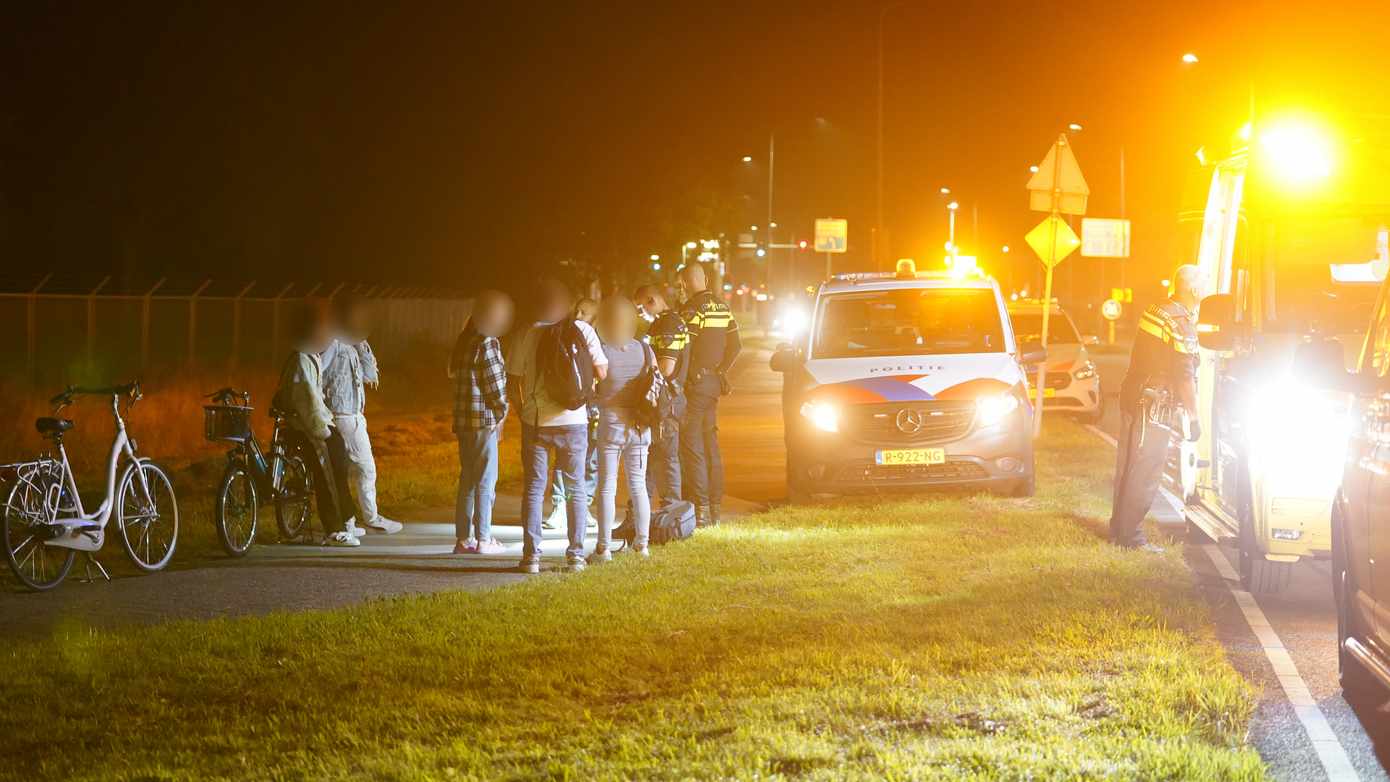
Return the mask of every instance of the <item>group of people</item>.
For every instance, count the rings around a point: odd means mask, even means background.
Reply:
[[[500,442],[507,417],[514,412],[521,424],[523,551],[520,570],[539,573],[542,536],[546,521],[567,526],[566,561],[571,570],[582,570],[588,562],[609,561],[619,537],[635,555],[647,556],[653,510],[681,500],[693,504],[697,527],[719,524],[724,475],[717,437],[717,405],[728,389],[726,374],[742,349],[737,324],[725,302],[711,289],[705,266],[692,262],[678,272],[680,307],[672,306],[662,286],[642,285],[631,299],[620,294],[576,303],[569,289],[557,280],[544,280],[536,288],[531,322],[512,330],[513,301],[500,291],[482,291],[450,358],[449,373],[455,385],[454,428],[459,444],[460,477],[456,514],[456,554],[504,552],[491,531]],[[625,473],[629,502],[627,520],[615,529],[618,472]],[[585,536],[595,492],[597,496],[597,544],[586,554]],[[547,482],[553,483],[554,512],[543,521]],[[558,379],[578,378],[578,394],[570,394]]]
[[[400,523],[380,515],[376,498],[376,468],[364,414],[367,385],[379,386],[379,369],[368,340],[369,318],[365,301],[347,295],[328,303],[307,301],[294,325],[296,347],[283,368],[273,406],[286,415],[290,445],[302,455],[312,476],[326,545],[349,547],[361,545],[358,538],[367,533],[393,534],[403,529]]]

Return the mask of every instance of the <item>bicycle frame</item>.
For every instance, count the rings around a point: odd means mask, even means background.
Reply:
[[[229,459],[240,459],[256,481],[258,489],[264,490],[269,497],[277,497],[282,489],[285,455],[282,431],[282,420],[276,419],[268,454],[262,450],[253,432],[245,441],[229,452]]]
[[[108,459],[105,496],[97,509],[90,514],[84,509],[74,474],[71,469],[65,447],[60,440],[57,444],[58,462],[61,467],[64,487],[70,492],[76,511],[76,516],[55,519],[51,524],[56,527],[62,527],[62,532],[54,539],[48,541],[48,545],[82,551],[95,552],[103,546],[104,532],[114,510],[117,475],[123,454],[131,465],[139,463],[119,409],[119,396],[113,394],[111,402],[116,428]],[[142,489],[149,497],[149,490],[144,473],[141,469],[137,474]]]

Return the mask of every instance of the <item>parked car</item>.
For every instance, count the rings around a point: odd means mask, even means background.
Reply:
[[[1080,420],[1089,423],[1098,423],[1104,414],[1104,400],[1099,373],[1087,350],[1087,345],[1099,344],[1095,336],[1082,336],[1065,310],[1054,300],[1050,306],[1046,369],[1043,390],[1044,410],[1057,410],[1076,414]],[[1008,309],[1016,339],[1022,342],[1040,341],[1044,306],[1042,300],[1019,300],[1009,304]],[[1027,365],[1025,370],[1030,386],[1036,382],[1037,365]],[[1030,389],[1030,398],[1036,397]]]

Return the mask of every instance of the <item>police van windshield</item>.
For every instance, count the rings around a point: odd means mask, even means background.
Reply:
[[[899,289],[838,294],[823,298],[813,348],[813,358],[835,358],[1000,352],[1006,350],[1000,310],[994,292],[988,289]]]
[[[1339,335],[1364,334],[1379,286],[1374,284],[1344,284],[1333,280],[1329,265],[1324,262],[1308,263],[1286,263],[1276,266],[1266,278],[1264,331],[1278,333]]]
[[[1012,313],[1011,317],[1015,338],[1019,343],[1030,342],[1041,342],[1042,330],[1042,313]],[[1082,342],[1069,317],[1063,314],[1053,313],[1049,319],[1049,344],[1074,344]]]

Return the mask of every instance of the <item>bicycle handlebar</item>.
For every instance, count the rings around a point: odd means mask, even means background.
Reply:
[[[210,394],[206,394],[205,398],[211,399],[216,403],[220,405],[224,405],[228,404],[234,400],[240,399],[243,405],[249,405],[250,399],[250,394],[246,391],[240,391],[230,387],[225,387]]]
[[[70,404],[74,396],[81,395],[120,396],[128,396],[133,402],[143,398],[138,380],[133,382],[117,386],[93,387],[69,386],[49,400],[51,404],[58,405]]]

